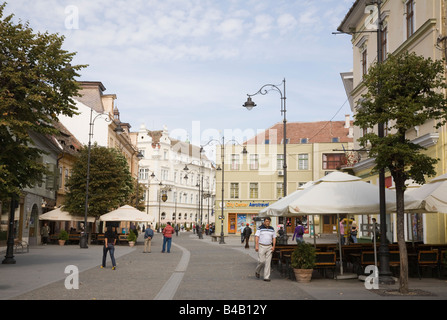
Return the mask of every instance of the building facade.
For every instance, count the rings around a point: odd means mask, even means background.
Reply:
[[[353,159],[348,156],[348,152],[353,148],[352,129],[352,123],[347,115],[345,121],[315,122],[308,123],[294,122],[287,123],[287,153],[286,158],[287,172],[284,171],[284,154],[283,123],[277,124],[241,145],[226,145],[217,147],[216,158],[222,167],[222,153],[224,157],[224,178],[222,182],[222,170],[217,170],[216,214],[221,217],[223,204],[223,226],[219,219],[216,220],[216,232],[220,234],[222,227],[225,234],[239,234],[241,227],[247,224],[256,229],[256,218],[260,210],[272,204],[284,196],[284,175],[287,174],[287,193],[289,194],[302,187],[308,182],[317,180],[329,173],[339,169]],[[298,220],[302,222],[308,235],[314,233],[333,233],[335,225],[335,216],[321,216],[310,217],[305,216],[294,218],[274,218],[272,222],[276,229],[283,226],[289,234],[293,232]],[[222,185],[224,193],[222,202]],[[247,154],[242,152],[245,147]]]
[[[215,178],[215,169],[212,162],[206,158],[200,147],[192,145],[188,142],[184,142],[171,138],[166,127],[162,130],[154,131],[147,130],[143,124],[137,133],[132,133],[133,139],[137,142],[138,150],[144,156],[140,161],[138,183],[145,186],[144,202],[152,227],[158,230],[169,222],[180,227],[184,230],[190,229],[197,224],[208,225],[214,223],[215,217],[213,208],[216,187]]]
[[[370,66],[376,63],[379,51],[384,62],[389,54],[398,54],[408,51],[435,60],[445,59],[447,34],[446,19],[447,2],[443,0],[422,1],[412,0],[395,1],[389,0],[381,1],[382,36],[379,42],[377,38],[377,31],[378,12],[377,5],[368,5],[369,1],[363,0],[357,0],[353,5],[338,28],[340,32],[347,33],[352,35],[351,41],[353,46],[353,71],[341,74],[354,116],[359,100],[366,90],[362,81]],[[446,126],[436,130],[434,120],[429,120],[423,125],[409,130],[406,135],[408,139],[427,148],[426,154],[439,159],[436,169],[437,174],[441,175],[447,172],[447,155],[446,146],[447,130]],[[427,243],[443,243],[447,242],[445,214],[417,215],[407,215],[406,240],[414,240],[423,241]],[[378,176],[371,174],[371,170],[374,166],[374,159],[369,159],[366,152],[359,152],[357,157],[361,160],[351,168],[356,175],[371,183],[378,184]],[[396,241],[395,219],[389,214],[387,223],[389,240]],[[358,138],[362,137],[364,133],[363,128],[354,127],[354,148],[359,150]],[[361,216],[357,219],[360,224],[370,223],[371,216]],[[392,178],[388,172],[386,180],[386,187],[393,187]],[[360,236],[370,237],[369,232],[361,232]]]

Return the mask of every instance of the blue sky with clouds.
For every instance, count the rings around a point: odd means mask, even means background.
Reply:
[[[106,94],[116,94],[122,121],[129,122],[135,132],[144,123],[148,129],[157,130],[165,126],[179,138],[184,131],[194,143],[205,142],[219,131],[228,136],[236,131],[248,136],[283,120],[280,111],[280,95],[275,92],[253,98],[258,106],[250,112],[241,107],[249,94],[254,93],[265,84],[279,85],[286,78],[287,121],[329,121],[338,112],[334,120],[343,120],[350,110],[339,73],[352,69],[352,48],[349,35],[332,35],[352,5],[353,0],[130,0],[38,0],[9,0],[5,13],[14,13],[16,17],[28,22],[34,30],[61,34],[66,37],[64,49],[77,52],[74,64],[90,64],[82,72],[81,81],[101,81],[107,89]]]

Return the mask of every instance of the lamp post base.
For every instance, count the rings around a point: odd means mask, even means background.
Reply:
[[[80,238],[80,248],[88,248],[88,238],[87,234],[83,234]]]

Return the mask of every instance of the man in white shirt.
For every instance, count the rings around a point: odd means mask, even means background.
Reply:
[[[260,278],[260,272],[263,267],[264,269],[264,281],[270,281],[271,262],[272,254],[275,249],[276,239],[276,233],[273,227],[270,226],[271,218],[267,217],[264,220],[263,225],[260,226],[256,232],[255,237],[255,251],[258,252],[258,264],[256,268],[255,275],[258,278]]]

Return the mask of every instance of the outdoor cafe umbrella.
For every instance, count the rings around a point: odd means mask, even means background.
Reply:
[[[268,217],[277,216],[281,216],[279,217],[287,216],[289,212],[288,209],[288,205],[294,200],[298,197],[300,192],[310,186],[313,182],[312,181],[307,183],[294,192],[279,200],[267,207],[262,209],[259,213],[260,216],[270,216]]]
[[[311,186],[301,191],[295,199],[288,205],[288,216],[308,215],[341,214],[376,214],[380,212],[379,190],[378,186],[362,181],[361,178],[340,172],[333,172],[317,181]],[[386,212],[396,212],[396,196],[394,191],[385,189],[386,203]],[[405,205],[406,209],[415,209],[419,207],[421,201],[410,196],[406,195],[405,200]],[[341,274],[343,275],[341,246],[340,248]]]
[[[144,212],[140,211],[133,207],[128,205],[126,205],[121,207],[106,214],[100,216],[100,221],[113,221],[136,222],[148,222],[150,219],[148,215]]]
[[[417,188],[410,189],[405,193],[407,194],[421,200],[421,209],[427,212],[434,212],[447,213],[447,174],[445,174],[435,178],[428,183]]]
[[[84,222],[84,216],[78,216],[72,215],[68,212],[63,210],[63,207],[60,207],[53,210],[43,214],[39,216],[39,220],[58,221],[79,221]],[[96,218],[92,217],[88,217],[87,221],[90,222],[94,222]]]

